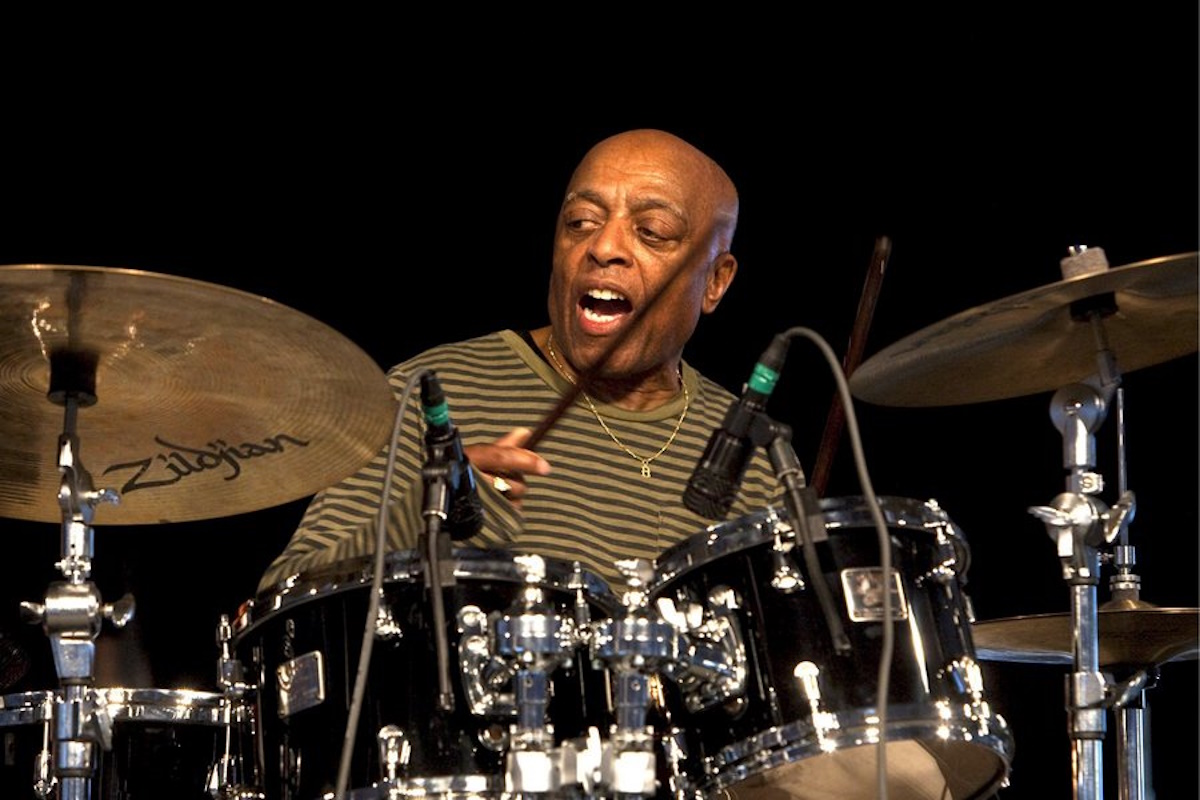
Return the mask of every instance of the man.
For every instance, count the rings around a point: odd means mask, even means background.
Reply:
[[[713,523],[683,506],[682,492],[713,430],[719,427],[734,396],[684,363],[681,355],[701,316],[714,312],[738,270],[731,247],[738,216],[738,194],[726,173],[706,155],[674,135],[655,130],[635,130],[609,137],[588,152],[571,177],[557,223],[548,301],[550,325],[525,333],[507,331],[433,348],[392,369],[389,377],[397,393],[417,370],[435,369],[482,492],[483,530],[458,544],[528,552],[581,564],[615,586],[625,580],[614,564],[619,559],[655,559],[664,549]],[[265,591],[289,575],[374,551],[374,526],[386,464],[385,452],[356,475],[316,496],[288,546],[265,573],[259,587]],[[414,549],[423,531],[421,470],[425,456],[414,402],[398,443],[388,549]],[[739,517],[780,501],[780,487],[763,452],[754,456],[729,515]],[[586,374],[586,387],[534,448],[523,447],[531,434]]]
[[[427,350],[392,368],[388,376],[397,395],[410,398],[397,435],[394,471],[389,477],[387,448],[358,473],[315,497],[291,540],[260,581],[260,600],[267,611],[294,596],[300,604],[355,572],[329,573],[338,564],[359,565],[374,549],[384,483],[391,486],[385,526],[387,552],[424,554],[428,546],[423,471],[428,457],[412,378],[434,371],[481,493],[482,509],[480,530],[446,530],[458,548],[542,556],[553,570],[552,588],[563,589],[578,564],[618,595],[626,584],[655,579],[628,566],[651,563],[670,547],[702,535],[713,522],[684,506],[683,493],[713,431],[720,427],[735,396],[685,363],[682,354],[701,317],[715,312],[739,268],[731,249],[738,217],[738,193],[725,171],[694,146],[667,132],[641,129],[620,133],[598,143],[584,156],[569,181],[556,226],[548,300],[549,324],[533,331],[504,330]],[[486,750],[509,751],[481,731],[460,736],[438,710],[425,706],[406,735],[425,747],[410,767],[428,793],[462,791],[471,778],[494,790]],[[821,772],[793,769],[799,785],[782,787],[758,775],[731,793],[737,796],[874,796],[873,748],[861,746]],[[733,522],[783,503],[781,484],[761,447],[755,449],[726,518]],[[897,797],[913,797],[910,783],[928,784],[933,797],[945,786],[937,769],[915,744],[916,759],[895,758]],[[500,644],[488,644],[486,657],[476,656],[484,637],[470,638],[471,617],[463,607],[457,624],[458,658],[478,665],[450,679],[455,683],[494,668]],[[435,678],[427,673],[413,677],[411,659],[371,666],[410,698],[433,693]],[[586,719],[585,706],[613,706],[614,699],[585,696],[577,709],[559,707],[554,725],[560,738]],[[406,614],[402,639],[411,643],[429,595],[414,591],[409,605],[393,602],[389,613]],[[299,649],[305,633],[284,629],[274,647],[287,654]],[[454,572],[459,587],[483,576],[465,557]],[[668,792],[668,754],[655,751],[659,791]],[[285,762],[299,764],[305,746],[293,729]],[[348,636],[329,647],[321,670],[331,670],[329,658],[356,645]],[[726,599],[709,626],[718,631],[735,601]],[[597,584],[588,583],[601,613],[625,613],[595,594]],[[301,656],[288,656],[288,682],[305,669]],[[313,762],[328,744],[308,747],[309,774],[322,768]],[[320,615],[321,629],[358,614]],[[702,777],[696,760],[683,767],[686,782]],[[525,688],[535,712],[551,699]],[[536,672],[544,642],[525,654]],[[448,648],[442,647],[440,677],[450,677]],[[533,730],[521,751],[537,750],[540,730]],[[448,758],[465,741],[470,757]],[[688,728],[688,714],[675,707],[679,723]],[[490,684],[483,680],[475,693],[490,696]],[[274,715],[263,711],[269,740]],[[487,611],[510,611],[507,600]],[[380,776],[359,773],[357,784]],[[452,626],[456,608],[443,612]],[[702,622],[692,607],[690,625]]]

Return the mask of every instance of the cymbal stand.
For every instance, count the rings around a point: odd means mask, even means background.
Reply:
[[[1067,491],[1058,495],[1049,506],[1032,507],[1028,511],[1044,521],[1051,539],[1055,540],[1064,578],[1070,587],[1074,670],[1067,678],[1069,733],[1072,743],[1073,788],[1075,800],[1099,800],[1103,795],[1103,742],[1106,731],[1106,708],[1113,700],[1113,688],[1099,667],[1097,588],[1099,581],[1100,547],[1110,543],[1124,530],[1132,518],[1135,506],[1133,494],[1125,489],[1111,510],[1095,496],[1105,488],[1102,476],[1095,471],[1095,432],[1105,420],[1108,403],[1121,379],[1103,327],[1103,318],[1116,311],[1114,299],[1103,296],[1073,305],[1072,314],[1076,321],[1090,323],[1096,342],[1099,389],[1084,383],[1069,384],[1056,392],[1050,403],[1050,418],[1062,434],[1064,467],[1067,471]],[[1079,274],[1108,269],[1101,249],[1072,248],[1070,257],[1061,262],[1065,273]]]
[[[1069,733],[1071,740],[1075,800],[1097,800],[1102,797],[1102,747],[1105,734],[1105,679],[1099,668],[1098,622],[1096,593],[1099,580],[1099,547],[1112,534],[1111,526],[1100,524],[1109,517],[1107,507],[1092,495],[1102,488],[1102,480],[1090,469],[1094,464],[1094,431],[1104,419],[1104,401],[1090,386],[1074,384],[1058,390],[1051,403],[1051,416],[1063,435],[1065,460],[1070,471],[1067,479],[1068,491],[1058,495],[1049,506],[1032,507],[1029,512],[1043,520],[1051,537],[1056,543],[1064,578],[1070,587],[1074,670],[1067,678]]]
[[[128,594],[115,604],[103,604],[96,586],[90,580],[94,534],[91,525],[96,503],[120,501],[114,490],[95,490],[90,475],[79,461],[76,428],[78,408],[95,403],[95,356],[85,353],[65,351],[51,354],[50,400],[64,406],[64,429],[58,444],[58,465],[61,476],[58,498],[62,511],[62,558],[56,565],[66,580],[50,584],[43,603],[21,602],[26,620],[41,623],[49,637],[62,691],[56,695],[53,716],[53,769],[59,800],[87,800],[96,766],[95,745],[111,750],[112,722],[103,697],[94,691],[95,641],[105,617],[121,628],[134,616],[134,599]]]

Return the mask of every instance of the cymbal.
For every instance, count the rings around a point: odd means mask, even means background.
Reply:
[[[1200,649],[1200,625],[1196,608],[1161,608],[1147,605],[1135,608],[1102,608],[1097,611],[1099,664],[1103,667],[1117,665],[1151,666],[1173,661],[1196,660]],[[1031,663],[1072,664],[1074,660],[1071,615],[1050,613],[975,622],[971,627],[977,658],[983,660]]]
[[[908,336],[870,357],[852,373],[848,381],[852,394],[867,402],[891,406],[942,406],[1004,399],[1055,390],[1098,373],[1096,338],[1091,323],[1072,318],[1071,304],[1113,292],[1118,311],[1102,320],[1107,342],[1119,370],[1125,373],[1198,351],[1197,253],[1189,253],[1148,260],[1060,281],[965,311]]]
[[[67,428],[65,397],[76,397],[74,459],[91,477],[91,487],[116,491],[120,503],[97,503],[93,519],[96,524],[147,524],[223,517],[279,505],[311,494],[344,478],[371,459],[389,435],[395,402],[384,371],[351,341],[316,319],[266,298],[192,279],[143,271],[86,266],[22,264],[0,266],[0,517],[61,523],[59,438]]]

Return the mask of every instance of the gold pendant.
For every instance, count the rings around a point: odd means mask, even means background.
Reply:
[[[648,461],[642,461],[641,466],[641,473],[644,478],[651,478],[651,473],[650,467]]]

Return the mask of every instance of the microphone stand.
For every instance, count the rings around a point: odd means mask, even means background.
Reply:
[[[452,494],[451,470],[454,466],[445,459],[433,456],[422,469],[425,491],[422,515],[426,518],[425,545],[425,583],[430,596],[434,620],[434,631],[438,673],[438,706],[446,712],[454,710],[454,698],[451,686],[443,588],[454,584],[453,568],[443,575],[442,558],[449,560],[451,556],[450,539],[443,525],[448,516]]]
[[[852,647],[842,625],[840,615],[827,583],[823,578],[815,544],[828,538],[815,490],[806,486],[804,474],[797,456],[791,444],[792,432],[790,426],[774,421],[765,412],[757,411],[749,426],[750,437],[754,444],[765,447],[777,476],[786,488],[784,499],[795,530],[801,541],[806,566],[836,652],[843,656],[851,654]]]

